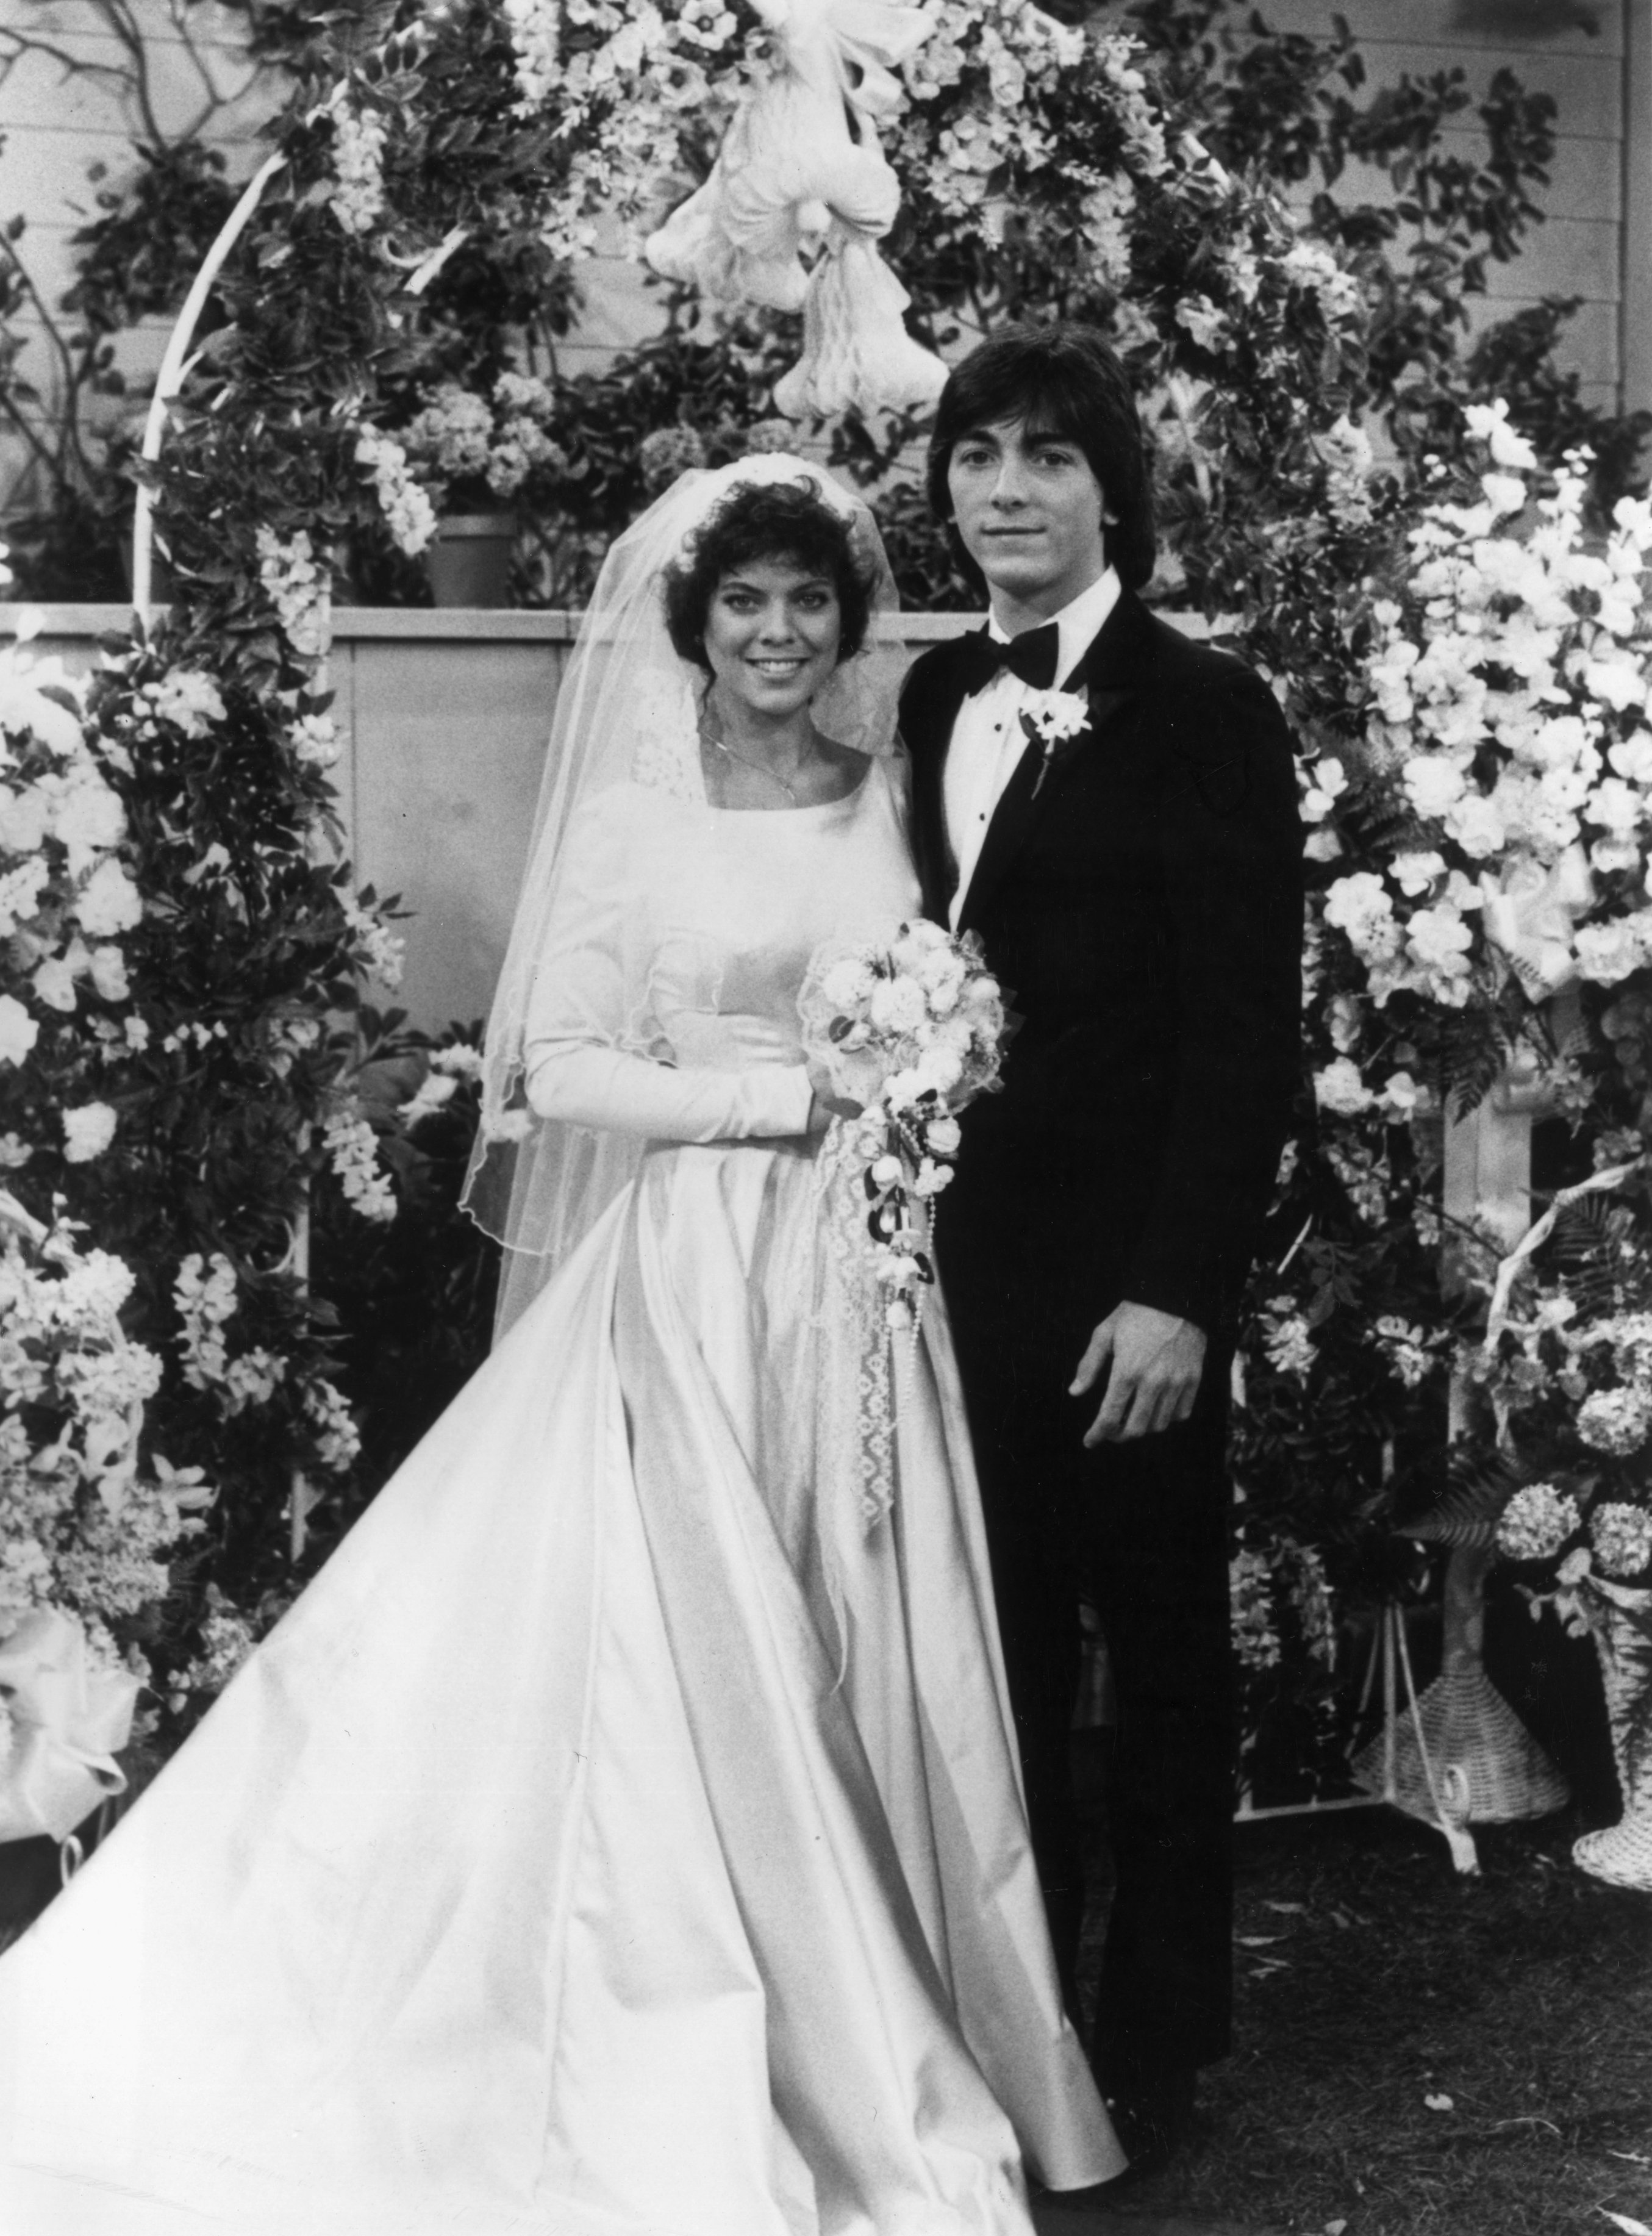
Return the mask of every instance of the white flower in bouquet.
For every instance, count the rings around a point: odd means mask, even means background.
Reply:
[[[1576,1498],[1549,1483],[1537,1483],[1517,1490],[1497,1524],[1498,1548],[1508,1557],[1518,1561],[1549,1560],[1561,1546],[1582,1524]]]
[[[1414,1389],[1426,1378],[1435,1362],[1426,1330],[1396,1315],[1380,1316],[1371,1337],[1405,1388]]]
[[[868,1022],[877,1033],[895,1035],[913,1035],[928,1016],[928,1004],[923,987],[916,978],[901,977],[880,981],[873,988],[868,1005]]]
[[[220,1253],[213,1253],[209,1264],[199,1253],[191,1253],[181,1261],[172,1294],[180,1321],[180,1347],[184,1361],[184,1380],[192,1387],[202,1390],[222,1381],[227,1364],[227,1346],[221,1330],[239,1309],[238,1282],[232,1263]]]
[[[1318,1353],[1306,1320],[1295,1308],[1294,1301],[1288,1295],[1274,1298],[1259,1318],[1265,1354],[1275,1371],[1304,1381],[1317,1362]]]
[[[120,948],[103,944],[92,950],[89,960],[89,973],[95,990],[102,999],[113,1003],[124,1002],[129,998],[130,992],[126,958]]]
[[[504,0],[504,11],[515,57],[515,73],[520,91],[519,111],[526,113],[541,107],[561,78],[560,47],[560,9],[558,0]]]
[[[286,1377],[287,1361],[263,1347],[256,1347],[227,1362],[221,1378],[223,1388],[223,1409],[227,1417],[233,1417],[250,1404],[266,1404]]]
[[[1455,760],[1438,755],[1419,755],[1406,763],[1403,772],[1403,781],[1417,814],[1429,819],[1440,819],[1462,799],[1469,783],[1466,773]]]
[[[323,1378],[313,1379],[305,1390],[304,1405],[316,1434],[318,1464],[337,1474],[348,1470],[360,1453],[360,1436],[347,1401],[335,1385]]]
[[[293,648],[307,659],[319,659],[325,652],[331,632],[331,571],[319,561],[307,530],[298,530],[289,539],[281,539],[267,526],[258,528],[255,539],[261,584],[275,608],[283,629]]]
[[[1000,990],[982,965],[978,943],[921,919],[901,924],[888,939],[824,945],[812,958],[798,1002],[804,1048],[846,1100],[863,1106],[845,1145],[860,1163],[869,1202],[874,1272],[889,1293],[886,1316],[890,1327],[916,1327],[921,1287],[934,1279],[926,1252],[925,1209],[947,1187],[961,1135],[954,1114],[997,1080],[1005,1026]]]
[[[1311,764],[1299,768],[1300,812],[1304,823],[1318,825],[1333,812],[1337,800],[1347,789],[1347,779],[1342,762],[1334,756],[1324,755]]]
[[[1529,440],[1508,424],[1509,405],[1501,398],[1490,405],[1471,405],[1465,408],[1465,417],[1470,433],[1487,444],[1495,464],[1503,467],[1533,470],[1539,462]]]
[[[66,1267],[51,1299],[51,1316],[58,1325],[90,1330],[115,1317],[127,1302],[135,1287],[135,1277],[122,1259],[95,1247],[71,1262]]]
[[[329,1118],[324,1130],[324,1141],[332,1169],[340,1180],[346,1201],[362,1216],[376,1223],[388,1223],[397,1216],[397,1204],[389,1174],[379,1165],[377,1139],[370,1122],[353,1108],[346,1108]]]
[[[1442,818],[1447,832],[1471,859],[1480,860],[1499,853],[1507,843],[1507,832],[1497,796],[1470,791],[1455,801]]]
[[[456,1092],[460,1082],[456,1075],[433,1068],[410,1098],[399,1106],[397,1115],[404,1128],[410,1131],[448,1103]]]
[[[1641,944],[1631,924],[1620,920],[1580,927],[1574,935],[1574,945],[1579,974],[1590,983],[1604,985],[1617,984],[1638,968],[1642,960]]]
[[[1590,1533],[1596,1562],[1603,1572],[1616,1578],[1632,1577],[1652,1563],[1652,1510],[1623,1502],[1605,1502],[1595,1506],[1590,1516]]]
[[[332,166],[336,181],[330,198],[335,219],[346,233],[359,235],[370,230],[385,207],[385,194],[382,169],[383,155],[388,135],[384,120],[373,112],[357,112],[339,97],[333,109]]]
[[[364,970],[391,990],[400,984],[404,963],[405,942],[377,915],[364,904],[358,895],[345,892],[340,895],[340,905],[351,931],[354,933]]]
[[[65,1141],[64,1155],[68,1163],[90,1162],[105,1153],[115,1138],[117,1122],[115,1109],[104,1103],[95,1102],[78,1108],[64,1109],[61,1115]]]
[[[211,726],[226,720],[226,708],[213,679],[200,671],[174,669],[138,695],[156,718],[177,727],[187,739],[197,740],[206,735]]]
[[[1393,902],[1378,872],[1360,871],[1335,880],[1328,890],[1324,912],[1326,922],[1344,931],[1357,952],[1368,961],[1386,960],[1395,952],[1402,937],[1394,919]]]
[[[36,853],[43,841],[52,817],[52,800],[42,785],[34,783],[17,792],[0,786],[0,851],[26,855]]]
[[[1347,1056],[1341,1056],[1315,1074],[1313,1082],[1317,1105],[1341,1115],[1357,1115],[1371,1106],[1373,1097],[1363,1081],[1358,1065]]]
[[[43,892],[50,881],[50,867],[43,858],[37,856],[0,875],[0,937],[10,937],[16,932],[21,923],[35,914],[39,907]]]
[[[107,937],[134,928],[142,920],[142,902],[136,883],[117,860],[107,857],[95,870],[74,902],[73,911],[84,931],[95,937]]]
[[[1428,1089],[1418,1082],[1409,1071],[1402,1070],[1390,1075],[1381,1088],[1380,1099],[1385,1113],[1393,1121],[1403,1122],[1427,1107],[1430,1100]]]
[[[822,978],[822,993],[826,1001],[840,1009],[854,1009],[869,997],[875,982],[870,963],[860,956],[847,956],[832,964]]]
[[[40,1036],[40,1029],[16,995],[0,992],[0,1064],[21,1064]]]
[[[300,717],[289,733],[292,748],[299,765],[325,769],[336,764],[343,750],[342,743],[331,714],[311,713]]]
[[[480,1081],[483,1072],[484,1061],[482,1050],[465,1042],[456,1042],[431,1051],[430,1062],[433,1069],[463,1081]]]
[[[1249,1547],[1241,1549],[1229,1562],[1231,1633],[1235,1654],[1242,1667],[1259,1672],[1279,1666],[1282,1652],[1274,1618],[1272,1570],[1265,1554]]]
[[[406,451],[400,444],[377,430],[366,428],[359,434],[354,455],[357,463],[371,471],[378,503],[397,547],[406,556],[414,556],[427,548],[437,531],[437,516],[429,495],[410,475]]]
[[[1594,1449],[1616,1457],[1624,1457],[1639,1450],[1652,1433],[1652,1399],[1639,1388],[1625,1386],[1592,1392],[1579,1407],[1577,1417],[1577,1432],[1583,1442]]]

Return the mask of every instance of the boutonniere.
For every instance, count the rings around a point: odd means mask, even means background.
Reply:
[[[1040,746],[1042,758],[1032,796],[1036,799],[1060,748],[1071,746],[1089,725],[1090,709],[1087,694],[1050,689],[1032,693],[1020,714],[1021,726],[1028,741]]]

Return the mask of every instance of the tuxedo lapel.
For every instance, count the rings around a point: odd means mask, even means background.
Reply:
[[[1000,799],[982,845],[960,917],[960,931],[973,929],[1053,793],[1059,792],[1065,771],[1094,746],[1097,734],[1131,694],[1131,680],[1150,630],[1150,619],[1136,597],[1125,590],[1063,688],[1087,694],[1090,720],[1076,737],[1059,745],[1046,760],[1043,745],[1031,740]]]
[[[964,696],[960,662],[937,662],[921,700],[903,707],[903,733],[913,764],[913,847],[927,915],[934,921],[945,924],[957,878],[947,832],[944,799],[944,770],[951,732]]]

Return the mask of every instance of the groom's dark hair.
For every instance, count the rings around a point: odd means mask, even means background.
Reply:
[[[1105,527],[1105,555],[1125,586],[1135,589],[1149,581],[1157,553],[1150,483],[1138,414],[1127,374],[1100,332],[1075,322],[1012,326],[987,339],[952,371],[940,399],[928,451],[926,489],[935,518],[950,525],[954,513],[947,477],[955,444],[977,430],[1009,421],[1072,441],[1081,449],[1118,519]]]

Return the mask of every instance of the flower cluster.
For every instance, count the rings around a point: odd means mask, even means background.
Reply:
[[[483,397],[451,382],[440,385],[401,434],[407,455],[420,464],[428,484],[440,501],[451,501],[454,491],[484,490],[498,500],[515,499],[532,480],[545,483],[567,470],[567,459],[547,431],[556,407],[552,390],[539,378],[506,371],[496,380],[490,397]]]
[[[318,659],[326,652],[331,636],[331,573],[318,558],[307,530],[299,529],[285,540],[266,526],[259,526],[255,536],[261,584],[277,611],[283,629],[294,649],[305,659]]]
[[[98,1249],[82,1251],[66,1220],[46,1227],[8,1198],[0,1197],[0,1636],[32,1608],[57,1608],[78,1619],[98,1654],[147,1677],[147,1666],[134,1647],[121,1655],[114,1635],[124,1619],[165,1596],[171,1580],[167,1555],[204,1526],[198,1517],[213,1496],[196,1469],[174,1470],[157,1455],[146,1466],[141,1452],[145,1407],[160,1384],[161,1365],[154,1353],[126,1338],[118,1317],[134,1285],[126,1264]]]
[[[1282,1623],[1287,1621],[1312,1661],[1330,1670],[1337,1661],[1334,1606],[1320,1553],[1288,1535],[1272,1538],[1265,1547],[1242,1541],[1231,1557],[1229,1567],[1231,1633],[1236,1657],[1243,1671],[1256,1674],[1279,1667],[1283,1657]]]
[[[344,891],[340,894],[340,904],[354,944],[360,969],[391,990],[400,984],[404,962],[404,942],[370,906],[368,896]]]
[[[921,918],[901,925],[891,941],[826,944],[812,957],[799,999],[805,1049],[858,1116],[852,1121],[869,1208],[868,1222],[876,1275],[889,1292],[887,1316],[891,1328],[914,1327],[921,1287],[934,1279],[926,1248],[927,1207],[949,1182],[960,1134],[954,1114],[996,1084],[1006,1029],[1000,988],[985,969],[974,936],[956,937]]]
[[[361,1216],[377,1224],[388,1222],[396,1217],[397,1203],[390,1176],[380,1164],[377,1135],[371,1124],[355,1107],[346,1106],[330,1118],[324,1129],[324,1144],[345,1198]]]
[[[1579,979],[1614,986],[1652,957],[1652,908],[1647,901],[1645,833],[1652,815],[1652,645],[1639,583],[1652,543],[1652,505],[1621,499],[1603,544],[1584,526],[1587,459],[1577,454],[1549,482],[1499,405],[1470,407],[1467,420],[1490,457],[1465,500],[1431,503],[1409,536],[1410,568],[1400,597],[1375,603],[1375,638],[1368,660],[1367,776],[1392,812],[1394,838],[1381,869],[1356,869],[1330,883],[1322,920],[1347,944],[1377,1007],[1403,990],[1450,1008],[1493,996],[1511,973],[1534,1001]],[[1335,798],[1343,772],[1321,762],[1308,780]],[[1334,859],[1339,843],[1328,831],[1315,854]]]
[[[7,942],[10,990],[0,994],[0,1066],[22,1067],[37,1049],[43,1026],[85,1013],[96,1044],[114,1049],[131,1045],[130,995],[127,958],[120,941],[142,919],[141,898],[119,852],[126,834],[125,810],[85,732],[82,693],[55,659],[38,659],[16,645],[0,654],[0,936]],[[64,1074],[53,1097],[69,1161],[87,1162],[102,1154],[115,1136],[116,1112],[102,1101],[72,1102],[73,1080]],[[198,679],[180,672],[166,679],[180,704],[192,705]],[[20,1141],[10,1162],[25,1162],[32,1145]]]
[[[508,12],[523,111],[539,110],[555,96],[559,135],[571,150],[566,172],[544,207],[541,236],[556,256],[587,253],[596,242],[595,218],[605,211],[635,228],[639,216],[659,207],[686,171],[688,146],[705,127],[727,120],[744,74],[764,69],[767,36],[758,30],[738,40],[737,16],[719,0],[568,0],[558,10],[552,0],[515,0]],[[640,250],[640,230],[630,244]]]
[[[704,437],[693,427],[680,425],[651,430],[643,438],[639,450],[639,464],[645,488],[652,496],[659,493],[672,483],[682,473],[707,464],[707,448]]]
[[[516,59],[516,74],[524,110],[531,111],[542,106],[554,89],[560,74],[560,8],[558,0],[504,0],[504,12]]]
[[[1581,1525],[1581,1516],[1575,1498],[1550,1483],[1541,1482],[1525,1485],[1514,1493],[1499,1520],[1497,1535],[1498,1548],[1508,1557],[1520,1561],[1539,1561],[1552,1558]]]
[[[246,1661],[259,1639],[259,1628],[214,1585],[208,1585],[206,1595],[206,1609],[200,1627],[200,1651],[186,1667],[174,1674],[168,1690],[168,1704],[174,1713],[182,1709],[190,1696],[214,1698]]]
[[[334,186],[330,199],[335,218],[347,233],[367,234],[377,222],[386,205],[382,166],[388,130],[383,119],[370,112],[363,113],[341,98],[332,109]]]
[[[399,442],[370,427],[359,434],[355,450],[356,462],[371,473],[378,503],[397,548],[410,557],[424,549],[436,532],[436,516],[429,497],[409,473],[407,453]]]
[[[1470,1371],[1489,1396],[1513,1452],[1529,1450],[1543,1468],[1543,1479],[1526,1483],[1510,1497],[1498,1521],[1498,1544],[1507,1556],[1524,1562],[1552,1561],[1585,1529],[1601,1570],[1624,1578],[1652,1566],[1652,1483],[1647,1475],[1646,1451],[1652,1435],[1652,1261],[1629,1206],[1619,1204],[1592,1226],[1559,1230],[1556,1243],[1540,1243],[1533,1267],[1519,1269],[1506,1317],[1469,1360]]]
[[[347,1401],[333,1384],[322,1378],[315,1378],[305,1389],[303,1404],[315,1432],[317,1457],[320,1465],[336,1473],[344,1473],[353,1465],[361,1450],[361,1437]]]
[[[223,1418],[232,1418],[251,1405],[266,1404],[287,1375],[287,1361],[261,1346],[254,1346],[231,1358],[224,1328],[239,1308],[239,1284],[233,1267],[222,1253],[214,1253],[208,1263],[200,1253],[192,1253],[181,1263],[173,1290],[180,1324],[179,1344],[185,1382],[194,1389],[214,1391]]]

